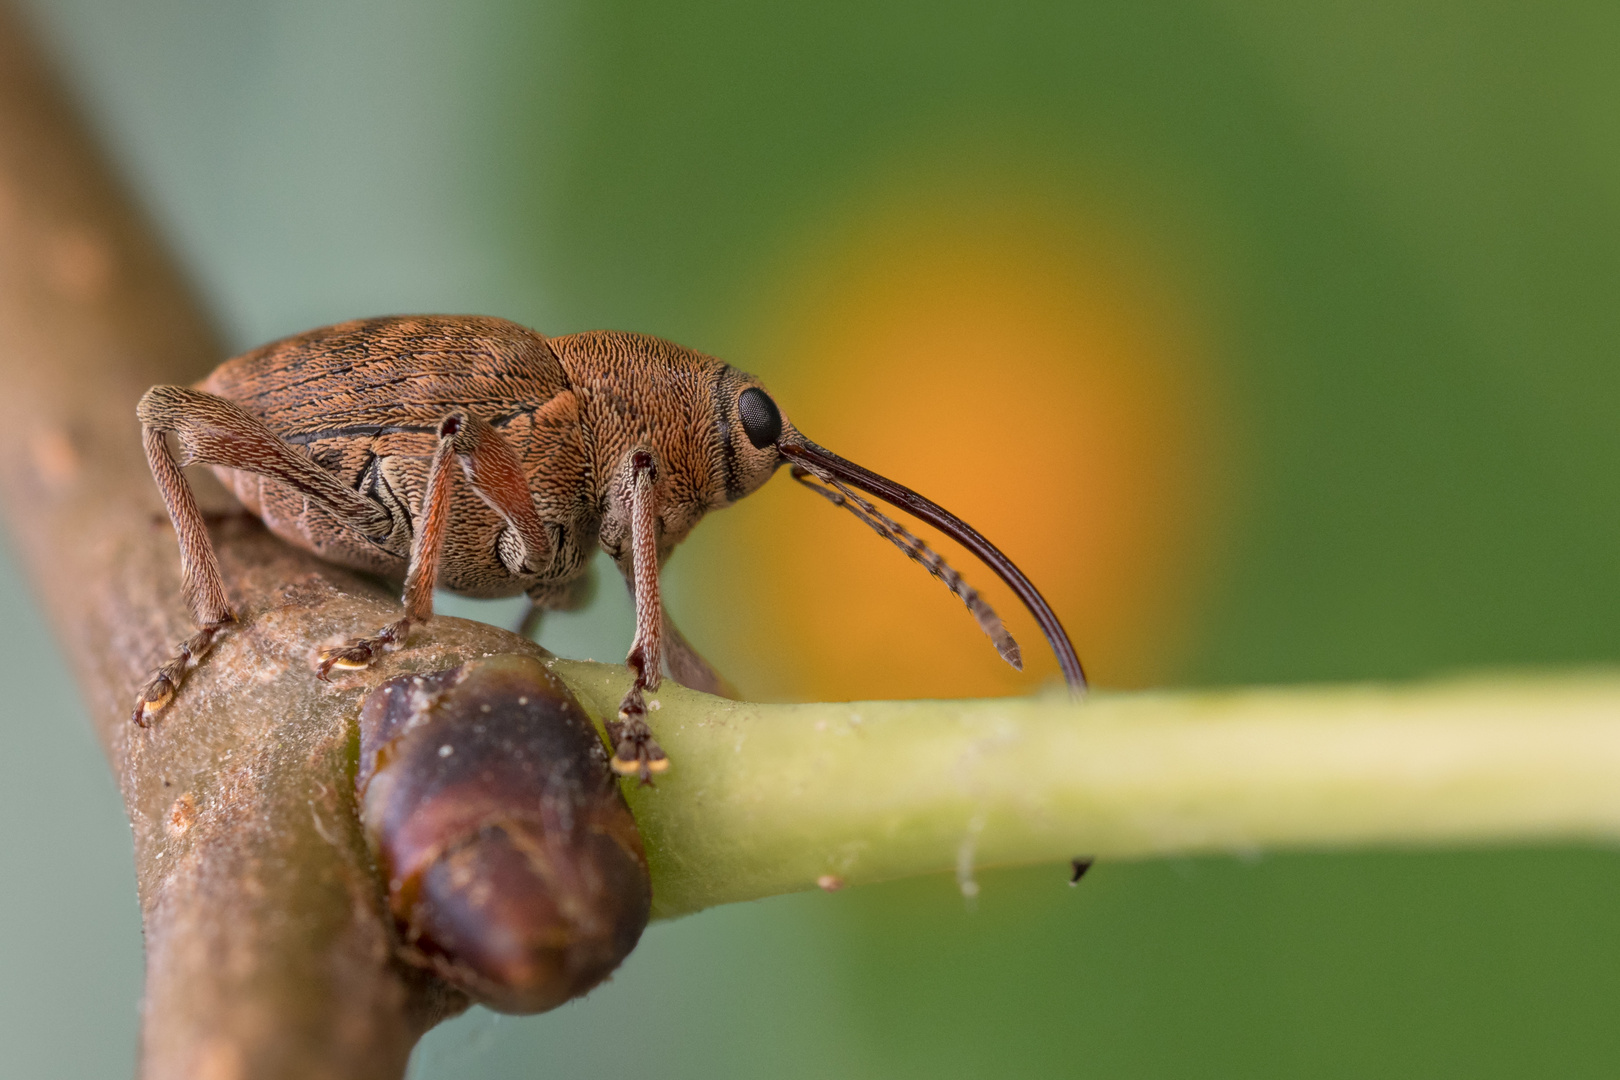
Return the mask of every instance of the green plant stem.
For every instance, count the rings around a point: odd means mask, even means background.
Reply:
[[[626,788],[650,852],[658,918],[791,891],[956,870],[966,884],[977,867],[1048,862],[1063,866],[1075,855],[1120,859],[1182,854],[1616,838],[1620,833],[1620,673],[1478,677],[1399,686],[1363,685],[1172,693],[1096,693],[1079,706],[1062,698],[778,705],[723,702],[665,683],[651,721],[674,766],[653,788]],[[552,664],[599,721],[615,706],[628,678],[622,668],[560,660]]]

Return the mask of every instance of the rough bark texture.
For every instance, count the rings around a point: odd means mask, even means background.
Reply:
[[[224,356],[193,297],[93,146],[14,13],[0,5],[0,373],[0,490],[14,546],[70,660],[131,815],[148,962],[140,1068],[146,1077],[398,1077],[419,1033],[465,1001],[394,958],[383,901],[353,808],[354,716],[363,690],[403,670],[433,670],[493,652],[539,652],[510,633],[456,620],[438,620],[373,670],[323,685],[312,676],[311,652],[323,643],[374,630],[399,612],[390,592],[297,552],[239,513],[221,515],[214,531],[232,600],[243,617],[150,731],[133,729],[128,714],[139,683],[192,628],[180,594],[176,542],[142,457],[133,404],[154,383],[195,381]]]

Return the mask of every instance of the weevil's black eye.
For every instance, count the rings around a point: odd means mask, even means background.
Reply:
[[[738,400],[738,412],[745,432],[754,448],[762,449],[775,443],[782,433],[782,421],[778,408],[764,391],[756,387],[751,387],[742,392]]]

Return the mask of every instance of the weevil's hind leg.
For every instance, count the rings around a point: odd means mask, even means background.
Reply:
[[[180,645],[173,657],[156,670],[140,690],[132,714],[132,721],[143,728],[170,703],[185,677],[211,649],[222,631],[236,621],[226,595],[222,576],[203,516],[183,474],[170,452],[163,429],[143,425],[143,441],[148,461],[173,523],[180,544],[184,595],[200,630]]]
[[[231,400],[186,387],[157,385],[148,391],[137,406],[137,414],[147,432],[174,432],[179,443],[184,464],[218,465],[279,480],[319,504],[341,520],[368,536],[386,536],[393,524],[385,510],[300,453],[256,417]],[[149,442],[148,457],[153,460]],[[160,467],[153,465],[154,476]]]
[[[181,550],[184,594],[200,630],[180,645],[173,658],[158,669],[141,690],[131,718],[143,727],[170,702],[184,679],[213,646],[223,629],[235,621],[206,525],[180,467],[181,463],[219,465],[271,477],[286,483],[366,533],[387,529],[387,513],[337,481],[333,476],[297,452],[257,418],[232,401],[186,387],[157,385],[144,394],[137,407],[147,459],[174,525]],[[182,451],[180,462],[170,453],[166,435],[173,432]]]
[[[669,761],[646,724],[645,692],[656,689],[661,680],[663,615],[659,589],[655,529],[656,516],[655,495],[656,464],[650,452],[643,450],[632,453],[630,484],[631,565],[636,614],[636,632],[626,662],[636,676],[620,705],[617,721],[607,725],[615,750],[611,765],[620,775],[639,775],[644,784],[650,784],[652,774],[666,771]]]
[[[340,646],[323,650],[318,661],[317,676],[326,681],[333,669],[353,670],[366,668],[384,653],[403,645],[413,624],[429,620],[432,615],[432,596],[448,522],[451,487],[457,464],[454,441],[464,418],[459,414],[453,414],[440,423],[438,444],[430,463],[421,512],[418,517],[403,593],[404,616],[369,637],[357,639]]]
[[[663,616],[663,644],[666,668],[671,677],[682,686],[702,692],[739,701],[740,696],[735,687],[714,669],[683,636],[666,611]]]

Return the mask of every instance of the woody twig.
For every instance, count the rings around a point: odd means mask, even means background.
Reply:
[[[13,13],[0,7],[0,363],[8,388],[0,398],[0,495],[17,552],[67,654],[130,813],[148,958],[140,1064],[145,1077],[398,1077],[420,1031],[465,1001],[394,959],[388,921],[353,807],[352,728],[361,686],[326,687],[308,670],[307,642],[359,633],[395,611],[387,592],[281,545],[221,501],[214,531],[234,599],[247,614],[164,722],[143,733],[128,723],[128,703],[139,679],[190,626],[180,595],[176,544],[144,463],[132,405],[151,384],[193,380],[224,355],[165,252],[121,190]],[[444,619],[419,644],[422,669],[492,652],[534,650],[509,633]]]

